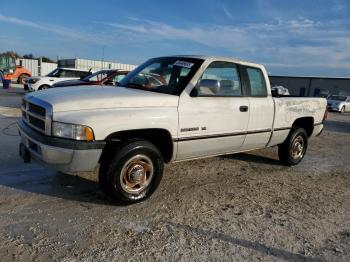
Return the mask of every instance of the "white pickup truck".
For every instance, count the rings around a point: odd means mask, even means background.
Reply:
[[[164,163],[188,160],[239,152],[274,146],[278,146],[280,160],[284,165],[297,165],[304,157],[308,144],[308,139],[321,133],[326,110],[326,99],[319,98],[272,97],[268,75],[264,67],[260,65],[226,58],[199,56],[172,56],[150,59],[130,73],[120,82],[118,87],[93,87],[61,88],[27,94],[23,100],[22,109],[22,118],[19,123],[19,131],[21,136],[20,153],[25,162],[29,162],[32,157],[49,166],[66,173],[99,170],[99,182],[103,191],[114,199],[127,202],[136,202],[144,199],[152,194],[159,184],[163,174]]]

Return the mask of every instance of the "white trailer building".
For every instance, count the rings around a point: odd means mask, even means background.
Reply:
[[[118,63],[105,61],[101,61],[84,59],[75,58],[73,59],[62,59],[58,60],[58,67],[71,68],[87,70],[92,69],[92,71],[96,71],[104,69],[119,69],[132,71],[136,66],[135,65]]]

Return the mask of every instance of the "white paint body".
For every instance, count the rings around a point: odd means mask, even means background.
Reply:
[[[172,161],[180,161],[217,155],[233,153],[278,145],[285,141],[295,120],[302,117],[312,117],[315,125],[312,136],[319,134],[323,127],[322,123],[326,107],[326,100],[322,98],[272,98],[271,93],[269,79],[265,68],[260,65],[224,58],[206,57],[204,62],[180,96],[170,95],[121,87],[96,87],[58,88],[35,93],[27,96],[29,102],[32,96],[52,105],[53,121],[85,125],[92,128],[95,136],[95,140],[104,140],[111,134],[119,131],[156,128],[167,130],[173,139],[173,154]],[[267,97],[191,97],[190,94],[206,67],[213,61],[225,61],[260,68],[264,75],[267,87]],[[181,129],[199,126],[197,130],[182,133]],[[248,112],[240,112],[239,107],[243,105],[250,107]],[[191,139],[205,136],[213,138],[201,139]],[[220,136],[224,134],[237,134],[237,135]]]

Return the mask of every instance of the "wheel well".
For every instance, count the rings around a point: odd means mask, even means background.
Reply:
[[[21,73],[19,76],[19,77],[24,76],[30,77],[30,75],[26,73]]]
[[[172,158],[173,154],[173,143],[171,135],[167,130],[163,129],[140,129],[138,130],[133,130],[121,131],[110,134],[105,140],[107,142],[102,154],[99,162],[106,161],[110,160],[113,156],[113,154],[124,141],[132,139],[143,139],[149,141],[155,145],[160,151],[163,157],[165,162],[169,162]]]
[[[43,84],[39,86],[38,89],[39,90],[40,90],[44,87],[48,87],[49,89],[50,85],[46,84]]]
[[[299,127],[304,129],[309,137],[312,135],[314,127],[314,119],[311,117],[304,117],[296,120],[295,121],[292,126],[293,127]]]

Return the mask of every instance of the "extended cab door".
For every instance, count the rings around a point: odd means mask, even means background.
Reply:
[[[240,151],[246,136],[246,132],[249,119],[249,99],[243,96],[242,85],[239,70],[236,64],[228,62],[217,61],[209,64],[198,81],[198,83],[203,79],[217,80],[220,84],[220,88],[218,92],[214,92],[208,88],[207,90],[199,90],[197,85],[189,96],[185,91],[180,97],[178,111],[179,109],[179,123],[178,138],[176,139],[178,148],[176,160],[180,160]]]
[[[243,150],[247,150],[265,147],[268,143],[271,135],[274,117],[274,102],[271,94],[269,80],[266,71],[256,67],[241,66],[243,78],[244,79],[250,106],[250,113],[246,139],[243,146]]]

